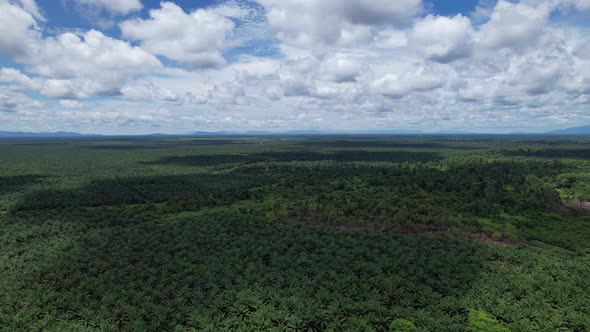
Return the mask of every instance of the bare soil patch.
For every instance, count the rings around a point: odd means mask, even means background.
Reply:
[[[328,222],[324,215],[319,211],[310,211],[304,219],[292,218],[283,218],[274,222],[278,223],[305,226],[314,229],[333,229],[354,232],[364,232],[372,234],[379,234],[387,232],[401,234],[424,235],[440,237],[446,236],[464,239],[471,239],[479,241],[486,244],[498,246],[511,245],[526,245],[531,247],[540,248],[540,246],[524,239],[516,239],[505,236],[495,237],[492,233],[484,232],[468,232],[453,227],[441,225],[390,225],[364,224],[359,221],[354,219],[338,222]]]

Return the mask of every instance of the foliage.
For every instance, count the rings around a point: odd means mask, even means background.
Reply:
[[[0,324],[2,330],[87,331],[559,331],[590,331],[590,216],[571,202],[586,196],[590,184],[587,140],[538,137],[465,136],[381,137],[148,138],[57,140],[0,140]]]
[[[504,327],[502,327],[498,321],[487,313],[483,311],[479,310],[471,310],[468,317],[469,330],[473,332],[510,332],[510,330]]]
[[[390,325],[390,331],[393,332],[411,332],[416,331],[416,326],[411,322],[407,320],[403,319],[395,319]]]

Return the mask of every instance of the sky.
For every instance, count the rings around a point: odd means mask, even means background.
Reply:
[[[0,0],[0,131],[71,131],[101,134],[189,133],[196,131],[278,131],[301,130],[344,131],[454,131],[492,133],[541,132],[590,124],[590,0],[438,0],[197,0],[167,1],[145,0]]]

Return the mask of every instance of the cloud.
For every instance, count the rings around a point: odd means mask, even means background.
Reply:
[[[405,73],[401,75],[393,74],[388,74],[375,80],[371,85],[371,87],[375,92],[387,97],[396,98],[396,99],[405,97],[413,93],[421,92],[425,92],[441,88],[444,83],[444,79],[440,76],[428,74],[423,72],[423,67],[416,73]]]
[[[219,67],[226,63],[221,51],[227,43],[227,35],[231,32],[235,25],[230,19],[217,13],[213,10],[205,9],[198,9],[188,14],[183,9],[171,2],[162,2],[160,9],[150,10],[150,20],[136,19],[123,22],[120,26],[123,37],[140,41],[142,47],[149,51],[176,61],[189,68],[198,68]]]
[[[25,75],[18,70],[11,68],[0,68],[0,82],[5,83],[11,83],[13,88],[28,90],[34,90],[36,87],[36,83],[29,76]]]
[[[35,41],[39,34],[37,23],[33,15],[25,9],[6,0],[0,0],[0,55],[4,55],[11,58],[19,59],[31,52],[35,46]]]
[[[314,46],[320,44],[328,45],[342,43],[351,44],[363,39],[370,38],[371,34],[370,28],[376,26],[385,26],[404,27],[410,25],[414,17],[420,12],[422,5],[421,0],[400,0],[396,1],[382,0],[334,0],[326,1],[304,0],[257,0],[266,10],[269,25],[279,39],[286,43],[298,46]]]
[[[393,2],[388,0],[353,0],[351,1],[341,1],[336,8],[343,8],[345,15],[351,22],[359,24],[370,25],[381,24],[399,26],[405,26],[411,23],[411,19],[421,11],[422,0],[401,0]]]
[[[104,10],[112,14],[121,15],[125,15],[138,10],[142,9],[142,3],[138,0],[68,0],[77,4],[91,9],[98,10]]]
[[[31,72],[45,76],[63,79],[74,79],[82,77],[88,79],[95,79],[101,81],[120,81],[132,75],[149,72],[160,65],[159,60],[141,48],[132,46],[125,42],[108,37],[96,30],[91,30],[80,36],[72,33],[65,33],[53,38],[48,38],[42,41],[39,51],[27,61]]]
[[[427,58],[436,61],[444,63],[451,62],[457,59],[466,57],[470,53],[473,42],[473,36],[474,32],[469,19],[461,15],[453,17],[435,16],[430,15],[425,18],[417,22],[409,34],[409,43]]]
[[[17,0],[16,2],[26,11],[30,13],[36,19],[41,21],[45,21],[45,19],[35,0]]]
[[[121,91],[124,98],[131,100],[136,100],[159,101],[170,102],[178,104],[186,104],[197,105],[206,104],[208,100],[205,96],[192,91],[174,91],[170,88],[159,85],[151,81],[145,82],[138,82],[125,86]]]
[[[339,83],[346,82],[352,82],[356,80],[366,68],[367,66],[355,59],[345,55],[337,54],[334,56],[327,59],[321,64],[320,71],[321,77],[325,80]]]
[[[586,44],[586,45],[577,50],[576,55],[577,56],[581,58],[586,60],[590,60],[590,44]]]
[[[578,10],[587,11],[585,10],[590,10],[590,0],[556,0],[552,2],[552,5],[559,7],[560,6],[565,8],[572,7]]]
[[[246,103],[251,97],[234,99],[228,91],[237,87],[249,91],[248,95],[252,95],[261,98],[266,98],[266,89],[279,82],[272,82],[280,65],[280,60],[247,56],[241,58],[230,66],[219,68],[213,68],[196,71],[191,71],[180,68],[163,68],[158,71],[156,76],[144,77],[130,82],[122,89],[123,97],[132,100],[146,100],[163,101],[180,105],[199,105],[208,104],[212,107],[219,107],[223,104],[237,105]],[[236,97],[242,97],[240,92]]]
[[[166,88],[162,88],[157,86],[151,82],[146,83],[141,85],[135,84],[124,87],[121,91],[124,97],[128,99],[137,100],[150,99],[154,100],[173,101],[179,101],[179,96],[171,90]]]
[[[19,112],[26,111],[39,108],[43,106],[40,102],[34,100],[21,93],[19,93],[4,89],[0,89],[0,113],[13,113],[18,114]]]
[[[119,95],[121,87],[126,81],[136,75],[148,73],[159,67],[160,63],[158,59],[141,48],[132,46],[125,42],[108,37],[95,30],[91,30],[80,36],[72,33],[65,33],[53,38],[49,38],[38,41],[37,52],[30,54],[25,62],[29,71],[46,79],[40,93],[51,97],[62,98],[83,98],[93,95]]]
[[[526,93],[530,95],[535,96],[546,94],[559,88],[557,85],[559,84],[563,74],[568,70],[567,64],[560,63],[559,61],[543,61],[543,63],[524,62],[516,69],[519,76],[512,78],[514,79],[513,83],[522,85]]]
[[[227,17],[238,18],[246,18],[252,14],[253,9],[248,7],[246,4],[241,4],[236,1],[232,0],[219,4],[216,6],[208,9],[221,16]]]
[[[503,0],[499,0],[492,12],[488,22],[483,25],[478,34],[478,38],[481,45],[493,50],[509,49],[521,51],[534,46],[540,39],[546,26],[546,22],[549,16],[551,7],[547,3],[541,2],[536,6],[532,6],[524,3],[513,3]]]
[[[60,30],[53,21],[49,30],[35,1],[0,0],[0,54],[14,62],[0,68],[2,120],[12,123],[63,123],[104,128],[121,128],[135,132],[148,131],[156,125],[171,131],[305,128],[309,122],[327,129],[395,128],[506,131],[534,128],[590,120],[587,108],[590,103],[590,42],[586,28],[573,19],[586,14],[587,0],[515,1],[484,1],[475,12],[446,17],[424,7],[420,0],[387,1],[383,0],[232,0],[193,10],[165,1],[151,10],[148,17],[122,18],[120,39],[99,30]],[[120,21],[124,11],[100,9],[100,16]],[[43,108],[35,107],[35,98],[45,103]]]
[[[92,87],[89,87],[88,81],[84,82],[60,79],[48,79],[42,82],[42,86],[39,92],[45,96],[50,97],[57,98],[80,99],[89,97],[87,90],[93,90]]]
[[[59,105],[63,108],[68,109],[79,109],[84,107],[85,105],[82,103],[78,101],[74,100],[63,99],[59,101]]]
[[[281,67],[277,69],[276,74],[267,78],[270,82],[262,86],[268,86],[273,88],[272,93],[266,95],[273,99],[277,99],[280,90],[284,97],[303,97],[311,99],[317,99],[326,101],[333,100],[337,98],[348,99],[356,95],[358,91],[359,80],[369,71],[369,67],[363,63],[362,59],[356,59],[354,55],[339,53],[325,58],[309,57],[285,62]]]
[[[171,123],[173,113],[166,109],[139,109],[127,107],[121,107],[121,109],[115,110],[111,108],[112,105],[100,105],[93,110],[79,110],[73,109],[63,110],[55,112],[53,116],[57,117],[64,123],[72,123],[77,125],[82,124],[94,126],[107,124],[111,126],[126,127],[133,127],[150,126],[152,128]]]
[[[141,48],[105,35],[100,31],[92,30],[78,34],[70,32],[63,33],[53,37],[43,37],[35,19],[25,8],[32,10],[34,2],[21,0],[23,7],[5,0],[0,0],[0,52],[25,66],[26,72],[34,74],[34,79],[14,69],[4,68],[0,73],[0,80],[7,83],[12,83],[14,87],[36,91],[49,97],[62,98],[83,98],[93,95],[118,95],[123,84],[137,75],[149,73],[162,66],[157,58]]]
[[[249,102],[248,98],[244,89],[238,80],[234,80],[232,81],[226,81],[215,86],[209,91],[208,96],[208,100],[218,101],[222,106],[231,105],[231,104],[236,105],[245,104]]]

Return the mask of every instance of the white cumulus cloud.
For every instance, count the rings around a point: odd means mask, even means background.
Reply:
[[[37,23],[33,15],[24,8],[12,3],[7,0],[0,0],[0,55],[4,55],[12,58],[19,59],[34,50],[36,39],[39,35]]]
[[[265,7],[270,28],[275,32],[277,37],[285,42],[299,46],[312,46],[320,44],[352,43],[356,41],[370,37],[371,33],[368,28],[376,26],[388,26],[403,27],[411,24],[413,18],[421,11],[422,5],[421,0],[399,0],[395,1],[383,0],[329,0],[325,1],[307,0],[258,0],[259,3]]]
[[[409,35],[410,44],[429,59],[441,62],[450,62],[459,58],[468,56],[471,50],[474,32],[469,19],[461,15],[453,17],[435,16],[430,15],[422,20],[418,21],[412,30]]]
[[[161,9],[154,9],[150,11],[150,20],[135,19],[123,22],[120,26],[123,36],[130,39],[140,41],[143,48],[149,51],[176,61],[190,68],[218,67],[224,64],[225,60],[221,52],[225,45],[227,36],[234,27],[234,23],[228,18],[217,13],[213,10],[203,9],[198,9],[190,13],[185,13],[183,9],[171,2],[161,2]]]
[[[504,49],[523,50],[529,47],[533,47],[541,37],[546,26],[546,22],[550,13],[550,6],[545,2],[538,2],[536,6],[522,3],[514,3],[503,0],[500,0],[494,9],[489,20],[481,29],[478,35],[481,44],[489,49],[496,50]]]

